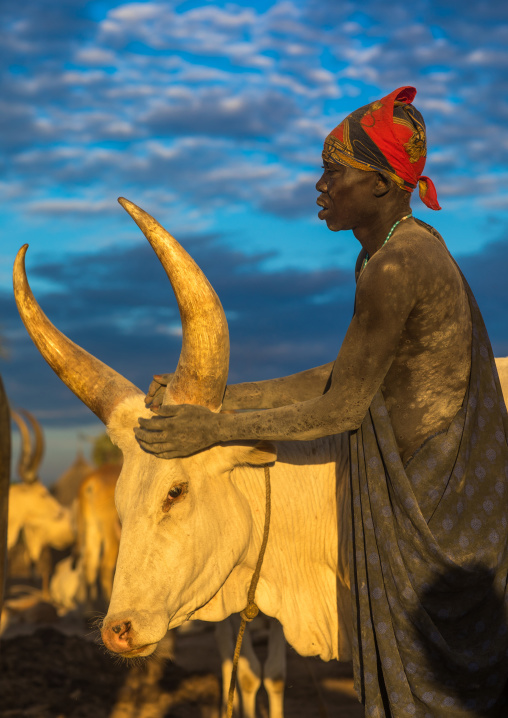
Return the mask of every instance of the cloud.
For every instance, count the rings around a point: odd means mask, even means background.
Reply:
[[[78,63],[90,66],[115,66],[117,58],[115,54],[107,49],[95,47],[90,47],[88,48],[79,48],[75,54],[75,58]]]
[[[106,212],[111,213],[117,209],[110,201],[101,200],[91,201],[80,199],[58,199],[56,200],[48,200],[36,201],[28,204],[27,208],[29,212],[36,214],[62,215],[66,214],[74,216],[78,216],[82,214],[88,215],[97,213],[102,214]]]
[[[0,146],[4,154],[12,155],[25,148],[27,141],[27,137],[35,137],[40,141],[44,141],[51,133],[43,122],[38,121],[34,111],[26,104],[18,102],[9,102],[4,100],[0,102]]]
[[[472,289],[485,321],[491,342],[496,356],[508,356],[508,324],[506,314],[506,278],[508,274],[508,239],[506,235],[490,243],[479,253],[458,257],[458,263]]]
[[[309,216],[313,211],[316,212],[315,204],[317,196],[315,185],[319,177],[319,172],[311,174],[301,174],[292,182],[276,187],[261,200],[260,206],[263,210],[286,217]]]
[[[187,93],[185,97],[176,98],[171,102],[158,102],[139,120],[148,128],[149,132],[158,136],[170,136],[175,134],[219,136],[233,138],[263,138],[274,134],[284,128],[290,120],[298,114],[297,107],[291,98],[279,92],[271,91],[237,94],[233,96],[224,88],[217,88],[209,90],[205,88],[199,92]]]

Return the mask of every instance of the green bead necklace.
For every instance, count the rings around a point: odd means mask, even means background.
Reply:
[[[386,244],[392,235],[396,227],[403,221],[413,216],[411,211],[409,214],[403,217],[396,222],[394,224],[391,228],[385,240],[384,241],[382,247]],[[367,253],[362,266],[360,273],[362,272],[365,267],[367,263],[369,258],[369,254]]]

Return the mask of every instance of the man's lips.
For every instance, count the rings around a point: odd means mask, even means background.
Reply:
[[[319,218],[323,218],[325,212],[326,213],[328,209],[323,199],[322,194],[316,201],[317,205],[323,208],[318,212],[318,216]]]

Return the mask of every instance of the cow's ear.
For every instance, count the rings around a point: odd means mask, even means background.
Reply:
[[[235,446],[234,461],[236,466],[250,465],[253,466],[263,466],[275,463],[277,459],[277,450],[275,445],[267,441],[260,441],[255,444],[247,445],[243,444]]]

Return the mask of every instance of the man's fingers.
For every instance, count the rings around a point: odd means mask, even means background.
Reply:
[[[140,446],[145,452],[159,456],[164,453],[171,452],[175,452],[175,446],[173,442],[147,442],[143,440],[138,437],[138,442]]]
[[[162,374],[157,374],[153,375],[153,377],[154,381],[160,385],[165,386],[167,386],[169,383],[174,374],[175,373],[164,373]]]
[[[150,444],[160,444],[161,442],[168,441],[168,439],[171,435],[164,431],[148,430],[144,428],[140,427],[135,427],[134,431],[137,441],[141,440]]]
[[[139,425],[143,428],[149,431],[167,430],[170,426],[170,420],[176,417],[177,412],[165,413],[163,415],[163,408],[159,407],[157,410],[157,414],[149,418],[139,417]]]
[[[173,375],[172,373],[165,373],[163,374],[157,374],[153,375],[153,379],[150,385],[147,393],[145,399],[146,404],[150,403],[151,399],[159,392],[160,392],[162,398],[164,395],[165,389],[170,382]]]
[[[185,456],[185,455],[178,451],[169,451],[171,452],[166,452],[158,454],[157,453],[158,458],[165,459],[181,458]]]
[[[167,443],[157,443],[155,444],[139,441],[139,445],[145,452],[156,456],[162,459],[167,459],[180,458],[187,455],[180,450],[176,450],[173,444]]]

